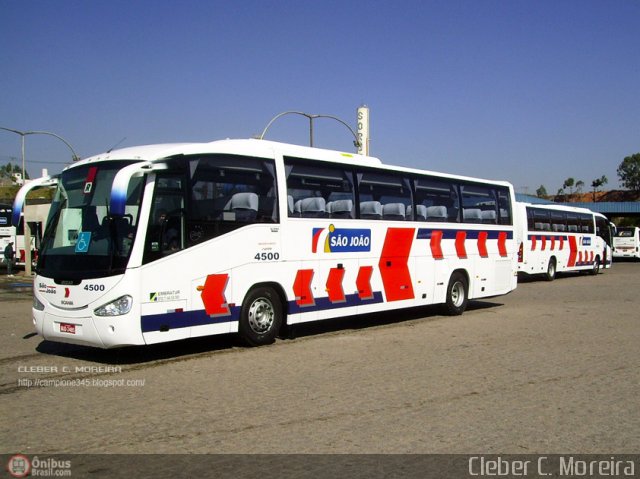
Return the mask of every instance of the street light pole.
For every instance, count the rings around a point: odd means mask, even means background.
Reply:
[[[0,130],[8,131],[17,134],[21,136],[22,175],[23,185],[26,180],[25,144],[25,137],[28,135],[33,135],[38,134],[52,136],[63,142],[70,150],[72,154],[72,161],[77,161],[79,157],[69,142],[60,136],[54,133],[46,131],[22,131],[4,127],[0,127]],[[30,231],[25,214],[23,222],[24,247],[25,251],[25,274],[30,277],[31,275],[31,259],[30,236]],[[26,197],[25,202],[23,208],[26,207]],[[16,250],[18,246],[16,243]]]
[[[313,147],[313,120],[317,118],[327,118],[335,120],[347,127],[353,136],[354,138],[354,146],[359,149],[360,145],[360,142],[354,130],[345,122],[339,118],[331,115],[312,114],[296,111],[286,111],[277,115],[271,119],[259,137],[260,140],[264,139],[265,134],[272,124],[279,118],[288,114],[295,114],[303,116],[309,119],[309,139],[310,147]]]

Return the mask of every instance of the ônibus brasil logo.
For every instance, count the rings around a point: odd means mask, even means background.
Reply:
[[[31,470],[31,464],[28,458],[22,454],[18,454],[11,457],[7,465],[7,469],[10,475],[17,478],[21,478],[25,477],[30,474]]]
[[[45,477],[67,477],[71,476],[71,461],[58,459],[49,457],[44,459],[35,456],[30,459],[26,456],[22,454],[16,454],[10,458],[7,464],[7,470],[12,477],[19,478],[23,478],[31,475]]]

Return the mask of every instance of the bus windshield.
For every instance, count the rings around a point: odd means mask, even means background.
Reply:
[[[2,204],[0,204],[0,228],[5,227],[10,227],[11,225],[12,207],[8,205]]]
[[[633,228],[618,228],[615,235],[616,237],[620,237],[624,238],[625,237],[632,238],[634,237],[635,229]]]
[[[124,216],[110,216],[109,205],[112,183],[117,172],[122,168],[134,162],[117,161],[81,166],[64,171],[61,175],[56,194],[51,207],[37,266],[38,274],[45,276],[74,281],[85,279],[122,274],[126,267],[137,229],[139,208],[143,189],[143,177],[131,179],[128,189]]]

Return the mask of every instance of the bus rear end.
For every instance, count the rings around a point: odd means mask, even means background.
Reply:
[[[613,240],[613,256],[616,258],[629,258],[640,259],[640,228],[636,227],[623,227],[617,229],[616,233]]]

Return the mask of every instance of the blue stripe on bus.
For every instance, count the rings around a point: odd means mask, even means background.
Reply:
[[[506,231],[486,230],[481,229],[477,230],[457,229],[435,228],[419,228],[417,234],[417,239],[431,239],[433,231],[443,231],[442,239],[456,239],[457,232],[464,231],[466,234],[466,239],[478,239],[479,233],[484,232],[488,233],[487,239],[497,240],[500,233],[507,233],[507,239],[513,239],[513,231],[505,230]]]
[[[141,328],[143,333],[155,332],[167,329],[175,329],[213,324],[217,324],[238,321],[240,317],[241,306],[232,306],[230,315],[212,317],[206,314],[205,310],[186,311],[155,314],[142,316],[141,321]],[[372,298],[366,299],[361,299],[357,294],[345,295],[345,302],[340,302],[332,303],[328,297],[319,298],[315,298],[315,304],[305,307],[301,307],[294,301],[289,301],[288,306],[288,313],[293,314],[303,312],[308,312],[341,308],[346,307],[379,303],[383,302],[382,292],[374,292]]]
[[[143,333],[159,331],[166,328],[173,329],[231,322],[238,321],[240,314],[240,306],[232,306],[230,315],[210,317],[204,310],[173,312],[141,316],[141,327]]]
[[[292,314],[333,309],[371,304],[382,303],[383,299],[381,292],[374,292],[372,298],[366,299],[361,299],[358,294],[350,294],[345,296],[345,301],[341,302],[331,302],[328,297],[315,298],[315,304],[304,306],[298,305],[296,301],[288,301],[288,313]]]

